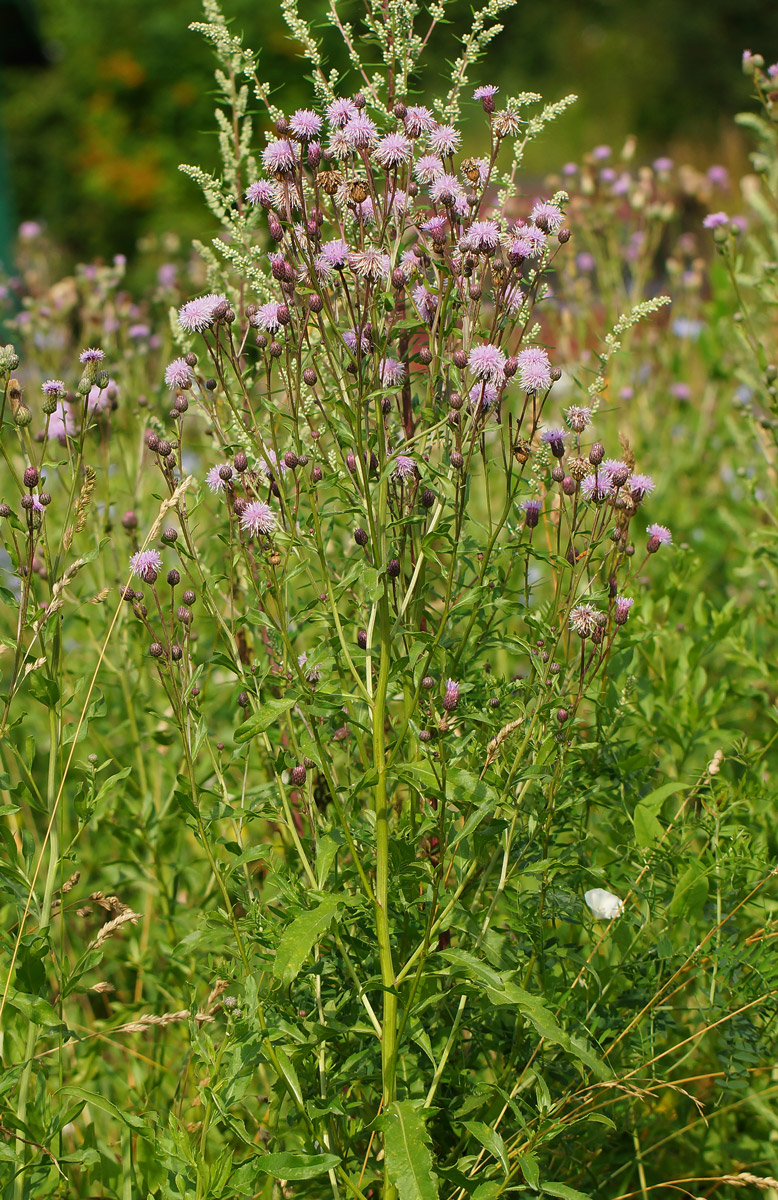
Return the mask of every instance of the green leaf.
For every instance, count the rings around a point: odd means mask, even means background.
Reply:
[[[293,981],[316,943],[328,927],[341,902],[337,897],[327,896],[313,909],[304,912],[293,921],[283,933],[277,951],[272,973],[286,986]]]
[[[698,863],[692,862],[677,883],[668,911],[671,917],[677,917],[684,916],[694,920],[699,916],[708,896],[708,880]]]
[[[494,1158],[500,1162],[507,1178],[509,1172],[509,1165],[506,1146],[501,1136],[491,1127],[480,1121],[465,1121],[464,1126]]]
[[[284,1050],[279,1047],[275,1047],[275,1053],[279,1069],[283,1078],[299,1105],[303,1106],[303,1096],[296,1069]]]
[[[129,1112],[119,1108],[113,1103],[97,1093],[72,1085],[66,1085],[60,1089],[60,1095],[67,1096],[84,1101],[91,1107],[106,1113],[117,1121],[136,1129],[148,1131],[148,1123]]]
[[[548,1183],[544,1182],[542,1186],[544,1193],[565,1200],[592,1200],[591,1196],[565,1184],[553,1183]]]
[[[62,1023],[55,1009],[43,997],[11,990],[7,997],[7,1002],[24,1016],[30,1022],[46,1028],[60,1027]]]
[[[436,1200],[438,1190],[432,1169],[432,1159],[428,1144],[429,1138],[421,1114],[410,1101],[394,1101],[379,1122],[384,1133],[387,1170],[390,1180],[398,1189],[400,1200]]]
[[[252,714],[239,728],[234,735],[235,742],[241,744],[264,732],[277,722],[282,715],[290,710],[297,702],[297,696],[280,699],[273,699],[266,702],[259,711]]]
[[[662,826],[652,811],[641,803],[636,806],[633,815],[633,821],[636,841],[639,846],[646,847],[661,838],[664,831]]]
[[[300,1180],[309,1179],[324,1174],[333,1169],[339,1164],[340,1159],[332,1154],[308,1154],[285,1152],[264,1155],[255,1161],[254,1168],[277,1179]]]

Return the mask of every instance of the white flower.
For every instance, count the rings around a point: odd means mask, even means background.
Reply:
[[[595,918],[602,920],[610,920],[622,914],[624,907],[624,902],[617,896],[604,888],[594,888],[585,892],[584,897],[585,902],[592,912]]]

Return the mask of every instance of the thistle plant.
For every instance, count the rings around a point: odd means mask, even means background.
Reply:
[[[504,4],[493,0],[475,16],[443,96],[428,103],[411,91],[421,54],[445,7],[368,3],[361,34],[330,10],[351,60],[353,87],[327,68],[314,34],[290,2],[283,11],[313,70],[310,107],[286,113],[259,78],[259,64],[209,0],[200,31],[216,51],[222,175],[184,168],[202,187],[220,235],[201,245],[203,287],[179,297],[142,368],[128,328],[142,315],[101,280],[119,315],[105,345],[85,318],[85,341],[45,379],[34,341],[0,350],[4,470],[2,529],[14,626],[3,657],[2,780],[9,822],[3,901],[9,912],[3,1010],[9,1195],[225,1196],[496,1197],[508,1191],[573,1198],[648,1192],[646,1157],[665,1145],[646,1123],[673,1102],[701,1138],[700,1079],[719,1078],[716,1036],[761,1045],[763,1002],[774,993],[759,956],[770,924],[761,907],[773,876],[733,822],[744,797],[705,709],[691,767],[658,770],[648,684],[675,582],[671,504],[611,412],[610,369],[667,299],[634,292],[609,326],[586,328],[598,347],[586,364],[566,362],[555,292],[577,234],[566,191],[524,196],[523,149],[569,102],[500,94],[478,66]],[[727,951],[741,919],[756,940],[740,961]],[[480,120],[479,144],[464,150],[466,113]],[[253,102],[262,104],[266,143],[255,146]],[[629,1153],[609,1156],[617,1120]],[[107,1083],[102,1055],[119,1067]]]

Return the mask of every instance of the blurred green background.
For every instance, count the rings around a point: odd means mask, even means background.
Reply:
[[[0,0],[0,117],[6,138],[5,190],[12,198],[8,220],[42,220],[52,241],[63,247],[68,258],[130,253],[144,234],[176,231],[183,240],[207,232],[208,218],[196,187],[176,171],[181,160],[215,168],[210,55],[201,38],[186,28],[202,15],[197,0],[37,0],[34,10],[41,50],[39,66],[20,34],[26,24],[20,12],[33,0]],[[738,170],[745,158],[731,116],[748,103],[749,87],[739,68],[742,48],[762,52],[769,63],[778,58],[778,6],[759,0],[709,0],[680,5],[676,0],[557,0],[556,4],[520,3],[505,16],[505,31],[493,46],[482,76],[509,91],[537,90],[550,100],[574,90],[581,99],[535,146],[527,169],[541,174],[605,141],[618,148],[627,134],[636,133],[641,160],[663,153],[701,165],[720,160]],[[225,10],[250,45],[262,51],[261,75],[272,83],[278,103],[288,111],[310,99],[310,92],[276,2],[225,0]],[[453,33],[470,25],[470,6],[459,2],[452,8],[452,25],[439,31],[428,59],[432,73],[418,82],[419,90],[432,93],[456,52]],[[301,0],[302,14],[323,23],[325,0]],[[335,32],[321,27],[333,61],[344,61]],[[357,20],[359,4],[343,4],[342,15]]]

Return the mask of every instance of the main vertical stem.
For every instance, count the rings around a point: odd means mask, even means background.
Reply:
[[[373,740],[374,762],[378,777],[375,792],[376,840],[376,926],[383,991],[382,1036],[382,1101],[384,1112],[395,1096],[397,1017],[397,1001],[388,912],[389,876],[389,817],[386,766],[385,723],[391,647],[390,642],[390,614],[387,594],[385,589],[379,605],[380,635],[380,662],[373,710]],[[385,1175],[384,1200],[393,1200],[395,1190]]]

